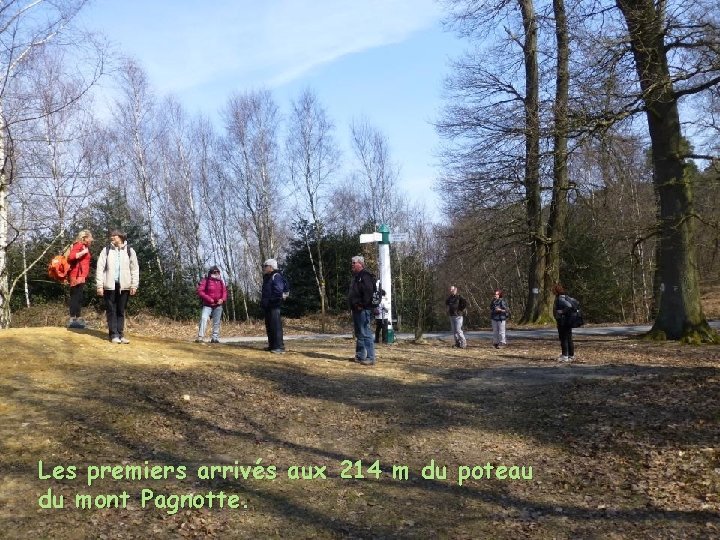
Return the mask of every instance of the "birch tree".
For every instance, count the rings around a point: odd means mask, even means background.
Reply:
[[[7,0],[0,9],[0,329],[10,325],[10,288],[7,269],[7,248],[17,237],[16,233],[10,238],[8,197],[14,176],[13,164],[16,149],[13,143],[13,130],[19,123],[40,116],[31,100],[21,99],[15,92],[23,79],[28,75],[33,54],[46,46],[61,35],[67,35],[68,39],[63,42],[63,46],[69,48],[79,44],[70,36],[69,25],[77,14],[86,4],[86,0],[70,0],[63,2]],[[84,91],[94,82],[97,70],[83,86]],[[68,103],[60,103],[58,107],[63,108]]]
[[[320,299],[322,332],[325,331],[327,300],[323,248],[325,217],[324,207],[330,183],[339,166],[339,151],[333,137],[333,126],[324,109],[313,92],[306,90],[293,104],[289,121],[286,150],[290,178],[299,195],[296,200],[300,217],[307,219],[313,232],[312,243],[306,235],[305,241]],[[304,232],[306,227],[298,227]],[[315,253],[311,247],[314,243]]]
[[[83,92],[83,82],[69,77],[61,56],[45,51],[36,56],[33,71],[29,75],[27,91],[37,99],[40,115],[36,120],[24,124],[20,141],[22,152],[18,159],[18,181],[25,183],[31,193],[31,208],[44,213],[38,216],[54,231],[59,232],[65,242],[65,233],[73,234],[71,229],[79,227],[78,221],[83,221],[83,212],[99,188],[99,179],[92,167],[92,138],[95,124],[92,112],[92,102],[89,98],[81,101],[75,98]]]
[[[356,176],[357,182],[362,188],[364,195],[370,203],[369,216],[376,226],[382,224],[392,225],[398,202],[396,188],[399,171],[391,158],[389,143],[385,135],[373,126],[366,120],[356,120],[350,125],[351,139],[351,144],[357,163]]]
[[[160,166],[159,191],[165,195],[158,200],[157,209],[159,226],[164,232],[163,236],[167,244],[172,247],[173,257],[176,272],[185,267],[197,278],[203,274],[204,261],[201,252],[201,192],[199,171],[208,166],[201,161],[208,155],[197,152],[198,138],[195,127],[187,117],[181,105],[173,98],[167,98],[161,110],[161,115],[165,120],[165,128],[158,145]]]
[[[158,106],[144,69],[134,59],[125,59],[118,73],[120,96],[114,104],[113,113],[117,133],[115,150],[122,164],[121,174],[116,180],[118,188],[129,194],[128,200],[134,201],[147,224],[149,240],[154,252],[158,254],[157,208],[159,180],[159,139],[164,128],[158,113]],[[163,265],[159,254],[155,261],[159,273],[163,275]]]
[[[278,142],[279,112],[270,92],[265,89],[231,96],[224,111],[225,129],[223,152],[227,174],[231,181],[228,196],[232,196],[242,209],[253,236],[255,245],[254,258],[255,268],[259,268],[261,261],[278,255],[278,222],[280,218],[281,181],[279,171],[279,147]]]

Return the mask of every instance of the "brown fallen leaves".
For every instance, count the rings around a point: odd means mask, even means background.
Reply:
[[[558,366],[555,341],[521,341],[499,351],[482,342],[472,342],[467,350],[450,349],[450,344],[430,339],[426,345],[403,343],[379,348],[377,367],[367,368],[348,361],[355,347],[351,340],[288,341],[286,356],[262,352],[262,344],[208,345],[144,335],[135,326],[130,345],[111,345],[101,330],[73,331],[57,328],[13,329],[0,333],[0,451],[2,455],[0,493],[1,536],[70,538],[227,537],[354,538],[400,537],[493,538],[665,538],[718,536],[720,471],[720,346],[693,347],[618,339],[578,339],[578,364]],[[86,466],[145,464],[187,466],[187,477],[150,480],[105,479],[87,487]],[[223,493],[239,495],[247,509],[139,506],[143,487],[164,495]],[[487,465],[532,467],[532,481],[472,477],[459,486],[458,467],[481,468]],[[74,493],[107,494],[129,492],[128,508],[77,510],[72,503]],[[264,474],[200,479],[196,472],[201,465],[264,467]],[[77,479],[39,480],[37,460],[51,466],[78,465]],[[37,498],[49,488],[67,497],[64,509],[39,509]],[[292,466],[324,471],[323,478],[290,480]],[[430,478],[421,474],[430,461],[446,474]],[[269,466],[276,467],[276,478],[268,479]]]

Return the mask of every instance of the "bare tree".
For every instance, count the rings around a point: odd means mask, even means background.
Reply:
[[[446,171],[440,182],[449,192],[459,194],[466,203],[464,211],[494,207],[503,208],[521,201],[525,208],[525,241],[528,261],[527,278],[527,295],[522,321],[537,321],[547,311],[544,291],[547,240],[543,220],[541,162],[541,75],[539,63],[539,22],[533,1],[501,2],[482,0],[451,0],[446,3],[454,8],[449,17],[448,23],[462,35],[474,38],[491,38],[486,49],[478,49],[455,63],[455,76],[448,81],[450,101],[437,125],[438,132],[449,142],[442,156]],[[498,20],[504,20],[504,36],[494,35]],[[447,210],[454,204],[450,201]]]
[[[25,193],[32,198],[26,201],[39,213],[38,218],[45,221],[51,230],[61,233],[61,238],[82,220],[84,211],[100,185],[91,161],[92,148],[89,143],[95,123],[91,111],[92,103],[90,99],[76,100],[83,90],[84,82],[68,76],[62,58],[46,50],[35,56],[34,70],[29,75],[27,91],[38,99],[40,117],[36,120],[23,123],[21,135],[15,139],[22,151],[18,157],[18,172],[16,180],[26,185]]]
[[[196,152],[196,148],[203,135],[198,132],[197,124],[193,125],[186,117],[181,105],[173,98],[167,98],[159,113],[164,119],[165,128],[158,142],[160,173],[158,185],[159,191],[165,195],[157,201],[158,225],[164,232],[163,238],[171,248],[176,273],[187,268],[198,278],[202,275],[204,263],[201,253],[201,191],[199,171],[209,167],[201,161],[209,155]]]
[[[229,196],[233,196],[241,207],[254,237],[257,251],[253,254],[255,269],[264,259],[277,255],[278,245],[278,227],[276,222],[279,218],[280,196],[278,141],[279,113],[270,91],[262,90],[231,96],[224,111],[225,123],[225,136],[223,153],[227,166],[227,176],[231,179]]]
[[[675,340],[683,338],[695,341],[718,341],[718,336],[709,328],[702,311],[694,245],[694,222],[693,199],[688,171],[687,151],[683,146],[678,100],[685,95],[693,95],[720,84],[720,32],[716,12],[703,10],[710,5],[696,2],[694,8],[668,12],[668,2],[656,2],[652,0],[616,0],[625,21],[651,140],[654,184],[659,201],[659,243],[657,257],[660,296],[658,312],[651,333],[656,336]],[[671,62],[672,58],[684,60],[682,68],[676,69]]]
[[[143,68],[134,59],[125,59],[118,74],[120,96],[115,103],[113,112],[117,134],[116,141],[116,151],[122,161],[122,172],[116,180],[118,189],[124,190],[137,196],[129,196],[128,200],[139,202],[139,211],[147,224],[149,240],[155,253],[158,254],[157,208],[159,179],[159,157],[158,140],[165,128],[158,114],[156,101]],[[159,272],[163,275],[163,266],[159,255],[154,260]]]
[[[296,200],[301,219],[306,217],[311,225],[313,233],[312,243],[306,236],[305,242],[315,278],[321,309],[321,331],[325,332],[327,301],[323,248],[323,242],[326,196],[333,176],[339,168],[339,151],[333,137],[333,126],[317,97],[312,91],[306,89],[293,104],[288,129],[286,152],[290,176],[292,182],[300,195]],[[315,243],[315,254],[310,246]]]
[[[13,180],[13,161],[15,157],[11,129],[23,122],[44,115],[35,109],[35,102],[26,95],[18,96],[15,91],[30,71],[30,60],[35,52],[45,47],[62,33],[70,36],[68,29],[71,22],[86,3],[86,0],[69,1],[60,3],[38,0],[30,3],[19,0],[7,0],[0,9],[0,294],[0,329],[10,325],[10,289],[7,271],[7,248],[17,235],[12,240],[9,236],[8,192]],[[81,87],[80,96],[93,84],[102,69],[102,55],[94,57],[100,60],[90,77]],[[69,38],[61,45],[66,49],[94,42],[90,40],[80,41],[81,37]],[[68,103],[58,103],[58,108],[64,108]],[[70,96],[70,101],[77,99],[80,95]]]
[[[392,225],[398,202],[396,187],[399,171],[396,165],[391,160],[389,144],[387,138],[378,130],[369,124],[368,120],[361,120],[352,122],[350,127],[351,135],[351,145],[358,163],[357,178],[358,182],[363,188],[364,195],[370,200],[370,217],[376,225],[384,224]]]
[[[570,48],[570,40],[564,0],[552,0],[555,26],[556,62],[555,98],[553,105],[553,175],[552,194],[546,232],[547,239],[544,270],[545,274],[538,310],[531,319],[552,321],[554,297],[552,293],[553,285],[560,282],[560,256],[561,246],[565,239],[568,216],[568,194],[570,187],[568,167],[568,141],[570,129],[568,116],[570,75],[569,70]]]

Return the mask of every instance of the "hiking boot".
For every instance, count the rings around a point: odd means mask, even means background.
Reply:
[[[112,343],[115,344],[121,344],[122,342],[120,337],[113,337],[111,340]]]

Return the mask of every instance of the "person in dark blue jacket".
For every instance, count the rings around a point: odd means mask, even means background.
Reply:
[[[268,339],[268,347],[265,349],[272,353],[279,354],[285,353],[281,313],[281,308],[285,295],[285,282],[282,276],[279,272],[276,259],[267,259],[263,265],[263,282],[261,298],[261,306],[264,311],[266,331]]]

